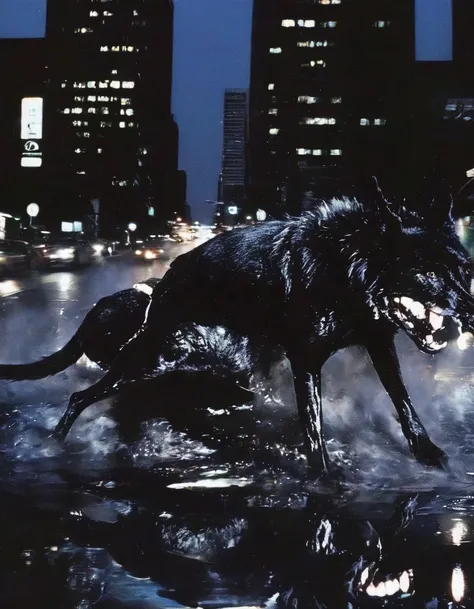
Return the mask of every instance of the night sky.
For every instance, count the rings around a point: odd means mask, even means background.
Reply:
[[[228,88],[245,88],[249,86],[252,0],[175,0],[175,37],[173,110],[180,128],[180,167],[188,171],[188,200],[192,207],[194,216],[202,221],[210,209],[202,201],[216,198],[222,141],[223,89]],[[435,60],[442,61],[451,59],[451,0],[416,0],[417,58],[421,60]],[[0,0],[0,37],[44,37],[46,0]]]

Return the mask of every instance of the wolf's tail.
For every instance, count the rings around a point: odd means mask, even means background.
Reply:
[[[35,362],[23,364],[14,364],[0,365],[0,379],[6,379],[15,381],[28,380],[38,380],[58,373],[75,363],[83,354],[83,349],[78,331],[64,347],[58,351]]]

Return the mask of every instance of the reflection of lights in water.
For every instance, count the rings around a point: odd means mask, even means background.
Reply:
[[[465,538],[468,532],[468,528],[464,522],[458,519],[451,530],[452,543],[457,546],[461,545],[463,538]]]
[[[60,291],[62,292],[66,292],[70,290],[72,283],[73,285],[74,278],[72,274],[68,273],[61,273],[61,274],[58,279],[58,286]]]
[[[464,596],[465,588],[465,583],[464,574],[462,569],[460,565],[457,565],[453,570],[452,574],[451,583],[451,589],[453,600],[456,602],[460,602]]]
[[[241,487],[247,486],[251,484],[250,480],[243,478],[216,478],[214,479],[207,479],[190,482],[175,483],[168,485],[168,488],[178,489],[195,488],[225,488],[234,486]]]

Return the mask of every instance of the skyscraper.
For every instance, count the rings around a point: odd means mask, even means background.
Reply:
[[[387,182],[403,145],[403,129],[409,97],[406,82],[411,82],[414,59],[414,2],[407,0],[365,0],[361,3],[352,0],[255,0],[253,19],[249,130],[250,170],[250,197],[252,204],[278,216],[285,212],[300,213],[307,191],[320,198],[350,192],[374,173]]]
[[[223,145],[222,160],[222,167],[219,182],[220,187],[219,199],[229,206],[236,206],[241,209],[244,204],[245,198],[246,162],[247,127],[247,91],[242,89],[226,89],[224,95]]]
[[[53,196],[55,206],[65,218],[89,210],[91,198],[99,199],[102,230],[108,231],[133,221],[141,226],[170,216],[177,168],[177,127],[171,114],[172,51],[173,43],[173,0],[48,0],[46,37],[49,50],[49,98],[46,111],[53,132],[49,140],[49,156],[56,173]]]

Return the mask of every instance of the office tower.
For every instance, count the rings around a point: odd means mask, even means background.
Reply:
[[[375,173],[384,183],[395,182],[394,165],[403,153],[405,122],[410,99],[407,83],[411,83],[414,60],[414,3],[410,0],[309,0],[255,0],[253,18],[249,128],[250,174],[249,198],[254,208],[262,208],[274,217],[289,212],[296,215],[312,197],[325,197],[355,192]]]
[[[49,51],[49,92],[47,119],[52,127],[48,145],[52,164],[55,168],[56,179],[52,185],[52,205],[63,221],[79,214],[92,213],[90,201],[95,200],[100,210],[101,232],[109,234],[133,221],[140,231],[169,217],[172,212],[174,191],[176,181],[178,134],[171,112],[172,59],[174,3],[170,0],[48,0],[46,37]]]
[[[226,89],[224,95],[223,141],[222,164],[221,173],[219,177],[219,199],[228,206],[242,209],[245,199],[247,124],[247,91],[240,89]]]

